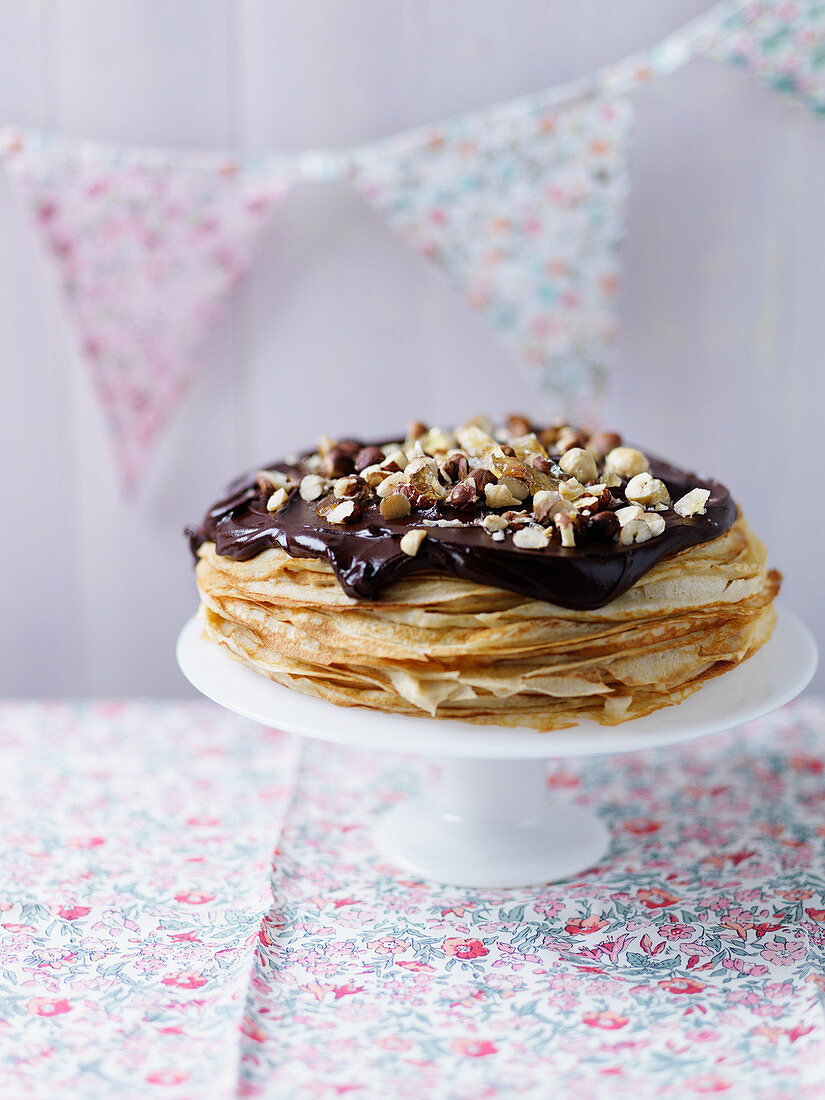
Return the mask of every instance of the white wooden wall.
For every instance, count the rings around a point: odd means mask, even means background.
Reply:
[[[414,416],[442,423],[478,410],[534,409],[537,397],[482,321],[344,185],[306,186],[292,194],[196,385],[163,444],[152,476],[137,506],[120,502],[100,414],[30,237],[0,180],[0,445],[2,569],[0,693],[33,695],[186,694],[172,655],[175,633],[196,602],[182,531],[237,469],[314,439],[319,431],[379,433]],[[729,481],[786,577],[786,599],[825,637],[822,552],[823,345],[825,341],[825,124],[720,64],[704,60],[637,93],[638,117],[620,356],[609,418],[634,438]],[[707,6],[705,0],[235,0],[5,0],[0,5],[0,120],[117,141],[211,148],[285,148],[361,141],[571,78],[652,42]]]

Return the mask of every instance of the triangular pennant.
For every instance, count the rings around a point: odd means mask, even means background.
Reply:
[[[628,101],[589,97],[557,107],[536,102],[515,117],[491,121],[481,116],[465,116],[431,129],[423,141],[390,140],[355,152],[353,182],[407,240],[442,268],[450,280],[518,353],[564,413],[597,393],[605,376],[616,328],[616,308],[628,181],[628,149],[631,115]]]
[[[725,18],[712,38],[707,52],[713,57],[743,68],[764,83],[783,93],[795,96],[818,113],[825,113],[825,2],[821,0],[773,0],[773,2],[749,3]]]
[[[126,495],[134,494],[147,467],[157,438],[181,399],[198,364],[198,355],[228,296],[249,265],[254,247],[276,202],[285,196],[288,186],[230,160],[206,155],[177,163],[153,154],[124,156],[109,147],[25,133],[8,139],[3,150],[7,171],[51,256],[111,431],[121,481]]]

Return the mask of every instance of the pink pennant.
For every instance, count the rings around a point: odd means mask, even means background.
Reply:
[[[4,150],[8,173],[40,233],[54,264],[111,432],[122,487],[127,496],[134,496],[149,464],[157,439],[178,405],[198,367],[205,340],[221,314],[230,293],[247,269],[274,205],[285,197],[289,185],[255,169],[220,157],[191,158],[178,163],[151,153],[124,158],[112,148],[35,135],[15,138]]]

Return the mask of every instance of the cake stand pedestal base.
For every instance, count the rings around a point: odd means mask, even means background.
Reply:
[[[444,759],[438,788],[433,797],[416,797],[386,812],[377,824],[374,835],[377,848],[388,861],[423,879],[461,887],[492,888],[526,887],[556,881],[580,874],[597,863],[606,854],[610,843],[609,831],[597,816],[580,806],[552,798],[547,788],[546,760],[495,760],[491,759]]]

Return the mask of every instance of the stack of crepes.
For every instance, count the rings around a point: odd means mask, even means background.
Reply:
[[[355,598],[345,593],[330,565],[324,559],[294,556],[272,547],[245,562],[217,555],[213,541],[202,542],[197,569],[205,634],[255,670],[292,689],[344,706],[361,706],[406,714],[548,730],[563,728],[588,718],[610,726],[682,700],[706,681],[745,660],[769,638],[776,618],[771,603],[779,588],[780,575],[766,570],[766,550],[741,517],[723,535],[659,561],[623,594],[595,610],[575,610],[455,576],[422,572],[394,581],[374,600]]]

